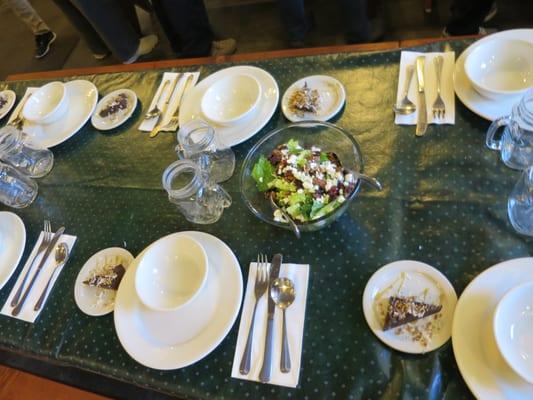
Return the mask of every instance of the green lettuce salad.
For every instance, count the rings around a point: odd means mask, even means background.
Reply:
[[[353,174],[343,168],[339,159],[334,152],[325,152],[315,146],[308,149],[301,147],[298,141],[291,139],[286,143],[278,146],[267,156],[261,155],[252,170],[252,176],[259,191],[264,192],[266,196],[274,195],[274,200],[278,206],[288,213],[295,221],[306,222],[318,219],[331,213],[337,208],[351,195],[355,188],[355,182]],[[281,212],[277,209],[274,213],[274,220],[281,222],[286,222]]]

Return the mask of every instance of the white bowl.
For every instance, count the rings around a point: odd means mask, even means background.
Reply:
[[[498,304],[495,311],[493,319],[493,326],[495,339],[498,347],[502,355],[511,368],[519,375],[528,382],[533,384],[533,282],[528,282],[514,288],[505,294]]]
[[[199,294],[206,282],[208,273],[208,262],[207,255],[203,247],[195,240],[188,236],[168,236],[157,241],[148,248],[139,263],[135,278],[135,288],[140,299],[148,308],[158,311],[171,311],[179,309],[192,301]]]
[[[205,92],[201,101],[201,109],[203,114],[211,121],[223,125],[228,125],[233,124],[251,114],[256,107],[260,100],[262,91],[259,83],[255,77],[245,74],[239,74],[225,77],[212,84]]]
[[[467,57],[465,61],[465,73],[476,90],[483,96],[493,99],[500,99],[507,96],[518,95],[526,91],[529,87],[533,87],[533,44],[528,42],[515,39],[494,39],[476,47]]]
[[[52,82],[43,86],[33,93],[26,102],[24,106],[23,113],[24,118],[37,124],[50,124],[55,122],[63,116],[67,110],[68,106],[68,100],[67,91],[64,84],[60,82]]]

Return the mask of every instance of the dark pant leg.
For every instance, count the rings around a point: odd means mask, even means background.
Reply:
[[[290,41],[300,42],[304,40],[306,34],[309,29],[309,23],[305,13],[304,0],[279,0],[278,2],[281,14],[281,17],[289,36]]]
[[[344,20],[346,34],[348,43],[362,43],[370,41],[370,26],[367,14],[367,0],[339,0],[340,10]]]
[[[152,2],[158,18],[175,52],[179,54],[183,57],[195,57],[206,56],[210,54],[213,39],[214,35],[210,25],[206,9],[202,0],[153,0]]]
[[[460,0],[462,1],[455,0],[453,3],[451,8],[452,14],[450,21],[446,27],[447,32],[451,35],[461,35],[478,34],[479,28],[482,24],[485,17],[489,12],[494,0]]]
[[[71,0],[73,4],[77,7],[90,22],[101,38],[116,57],[122,61],[127,61],[135,55],[139,45],[139,35],[135,30],[132,23],[122,8],[122,4],[114,0]]]
[[[93,54],[105,54],[109,52],[109,50],[106,45],[102,40],[89,22],[84,16],[71,2],[71,0],[54,0],[55,4],[59,7],[70,22],[78,31],[85,41]]]

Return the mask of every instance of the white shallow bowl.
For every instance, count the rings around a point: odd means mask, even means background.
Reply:
[[[505,294],[498,304],[494,313],[493,322],[494,333],[497,345],[501,353],[505,360],[513,370],[525,380],[533,384],[533,280],[514,288]]]
[[[526,91],[529,87],[533,87],[533,44],[522,40],[501,38],[503,39],[495,39],[477,47],[465,59],[465,73],[477,92],[491,99],[500,99],[509,96],[519,95]]]
[[[137,294],[144,305],[153,310],[160,311],[174,311],[190,303],[200,292],[205,284],[208,274],[208,264],[207,255],[201,244],[189,236],[168,236],[156,242],[148,248],[139,263],[135,278],[135,286]]]
[[[228,125],[233,124],[243,119],[252,113],[258,104],[261,97],[261,87],[257,79],[251,75],[245,74],[238,74],[224,77],[216,81],[207,89],[202,98],[201,105],[202,113],[211,121],[223,125]]]
[[[23,114],[24,118],[32,122],[39,124],[50,124],[61,118],[67,110],[68,106],[68,100],[67,91],[64,84],[60,82],[50,82],[34,92],[24,105]]]

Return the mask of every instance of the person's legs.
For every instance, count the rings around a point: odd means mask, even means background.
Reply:
[[[303,46],[306,35],[310,28],[310,23],[308,18],[305,13],[304,0],[278,0],[282,20],[286,28],[289,38],[289,42],[292,47],[299,47]]]
[[[47,25],[42,19],[29,2],[28,0],[3,0],[12,10],[28,27],[34,35],[42,34],[51,31]]]
[[[174,51],[184,57],[195,57],[210,55],[213,46],[214,34],[210,25],[206,9],[202,0],[153,0],[152,4],[170,42]]]
[[[54,0],[55,4],[59,7],[70,22],[79,32],[87,44],[91,51],[97,58],[102,58],[111,52],[89,22],[79,10],[72,4],[70,0]]]
[[[367,0],[339,0],[339,2],[345,25],[345,30],[348,43],[362,43],[370,41],[370,27],[367,12]]]
[[[445,33],[456,36],[457,35],[461,35],[478,34],[481,26],[485,18],[489,13],[493,4],[494,0],[483,0],[459,1],[455,0],[452,4],[451,10],[452,12],[452,16],[445,29]]]
[[[150,35],[150,37],[141,38],[134,28],[134,26],[127,16],[123,9],[124,3],[120,3],[115,0],[70,0],[89,21],[102,40],[115,56],[124,62],[134,62],[139,56],[147,53],[154,47],[157,42],[157,37]],[[155,42],[151,39],[155,38]]]

